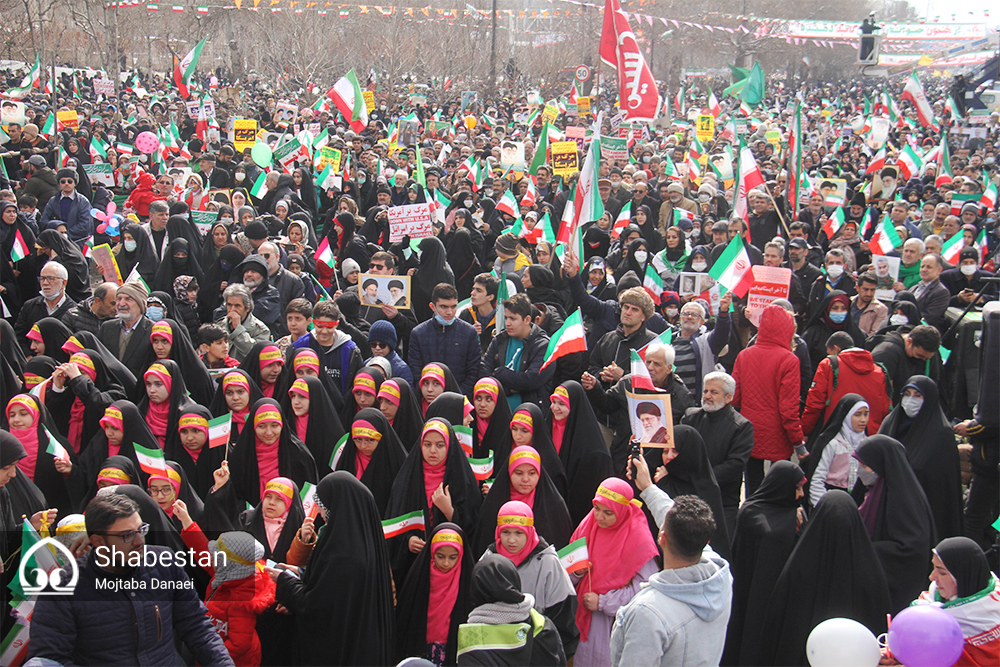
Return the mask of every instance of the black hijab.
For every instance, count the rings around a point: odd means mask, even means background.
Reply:
[[[337,470],[343,470],[355,476],[371,491],[376,503],[380,516],[384,515],[387,508],[394,480],[408,455],[382,412],[376,408],[365,408],[357,413],[351,423],[351,428],[356,422],[365,421],[372,425],[381,435],[378,444],[362,474],[358,477],[358,451],[353,436],[348,434],[344,450],[337,464]]]
[[[833,490],[825,494],[804,529],[778,579],[768,602],[759,612],[762,616],[759,648],[755,661],[739,664],[778,665],[807,665],[806,640],[815,626],[829,618],[847,618],[860,622],[876,635],[886,631],[886,615],[891,609],[887,584],[880,562],[853,500],[845,491]],[[926,560],[926,551],[919,556]]]
[[[303,382],[308,390],[309,406],[304,444],[315,460],[318,474],[325,475],[331,472],[330,465],[336,445],[345,433],[345,429],[335,409],[323,382],[318,377],[306,376],[294,380]],[[282,398],[283,412],[289,424],[297,425],[297,419],[291,406],[290,389]]]
[[[545,541],[559,549],[567,545],[575,527],[565,503],[543,464],[535,490],[532,508],[535,519],[534,526],[539,536],[543,537]],[[511,488],[509,458],[503,461],[495,460],[494,467],[495,480],[483,502],[475,535],[473,541],[474,553],[481,554],[495,541],[495,533],[497,526],[497,516],[502,506],[511,500]]]
[[[338,471],[324,477],[317,487],[317,500],[330,511],[300,581],[285,573],[278,580],[276,598],[294,613],[297,623],[298,665],[387,665],[393,663],[395,626],[392,586],[386,543],[373,497],[364,485],[347,472]],[[330,606],[330,601],[336,599],[350,600],[350,604]]]
[[[797,511],[799,504],[795,493],[806,480],[802,469],[788,461],[778,461],[773,464],[756,492],[748,498],[739,510],[732,547],[731,571],[733,578],[733,600],[722,665],[759,665],[760,635],[763,630],[759,605],[766,603],[784,566],[798,539]]]
[[[43,354],[52,358],[59,364],[69,362],[70,355],[67,351],[63,350],[63,346],[72,335],[72,331],[60,320],[52,317],[45,317],[35,323],[32,328],[37,327],[45,348]]]
[[[422,454],[422,446],[418,443],[409,452],[394,481],[387,509],[383,516],[387,519],[394,519],[416,511],[423,512],[425,526],[424,530],[414,529],[387,540],[394,580],[403,581],[413,562],[415,556],[409,551],[408,540],[414,534],[424,540],[432,528],[448,520],[436,506],[429,507],[425,487],[424,460]],[[442,418],[434,418],[444,423],[448,431],[446,459],[442,465],[446,466],[442,484],[448,487],[454,510],[450,522],[459,525],[468,533],[475,529],[482,498],[480,488],[451,424]]]
[[[521,591],[521,583],[519,573],[511,560],[498,554],[492,553],[486,553],[473,569],[471,603],[473,608],[492,603],[520,604],[524,599],[524,595]]]
[[[541,459],[542,465],[552,480],[560,494],[565,500],[569,496],[566,470],[560,457],[552,441],[550,426],[538,405],[534,403],[522,403],[512,413],[526,412],[530,415],[532,424],[532,441],[530,446],[538,452]],[[511,452],[516,446],[512,438],[509,442],[509,447],[506,451],[494,452],[495,460],[503,462],[509,458]],[[506,426],[510,431],[510,422]]]
[[[252,421],[251,413],[254,405],[264,397],[256,382],[244,371],[238,368],[233,368],[226,372],[220,380],[209,408],[213,417],[218,417],[224,414],[232,412],[225,398],[225,378],[234,373],[241,375],[246,379],[249,387],[249,396],[247,421]],[[231,430],[230,443],[234,446],[243,429],[235,421]]]
[[[271,410],[281,415],[279,404],[274,399],[262,398],[252,405],[244,427],[230,457],[231,478],[238,498],[255,506],[260,502],[261,480],[256,451],[256,436],[253,422],[256,415],[260,412]],[[294,426],[283,419],[282,427],[278,442],[278,475],[292,480],[300,487],[306,482],[316,483],[317,479],[316,465],[312,456],[295,433]]]
[[[402,660],[408,657],[427,657],[427,623],[428,613],[441,613],[443,610],[429,610],[430,580],[430,571],[434,566],[431,547],[434,536],[444,531],[457,534],[462,542],[462,555],[455,567],[460,568],[459,589],[453,608],[449,610],[450,626],[446,648],[445,665],[456,664],[457,638],[458,626],[465,622],[471,609],[471,582],[475,559],[465,534],[459,526],[451,523],[442,523],[432,531],[431,537],[417,556],[414,564],[399,591],[396,609],[396,619],[398,652],[394,660]]]
[[[370,365],[363,368],[352,378],[351,385],[351,390],[344,398],[344,406],[340,413],[340,419],[342,424],[350,425],[353,422],[359,410],[354,393],[353,388],[358,379],[358,375],[364,373],[370,376],[374,382],[375,388],[374,406],[378,407],[377,395],[382,383],[386,380],[383,370],[379,366]]]
[[[124,389],[115,381],[101,357],[97,353],[82,349],[79,353],[88,357],[94,365],[95,377],[91,384],[97,390],[89,392],[86,400],[80,399],[85,408],[80,436],[79,448],[82,462],[85,449],[96,434],[104,435],[99,423],[108,404],[117,399],[124,399],[126,395]],[[71,422],[73,406],[78,397],[74,396],[73,391],[67,387],[61,400],[54,391],[47,391],[45,398],[46,403],[61,434],[69,438],[69,427]],[[89,381],[89,377],[81,373],[85,383]],[[122,447],[127,446],[124,441]]]
[[[923,400],[920,410],[915,417],[908,417],[900,404],[882,422],[879,432],[898,440],[905,448],[908,460],[927,498],[933,513],[937,537],[941,538],[952,537],[962,533],[963,503],[960,460],[953,430],[942,408],[937,382],[921,374],[909,378],[904,388],[912,387],[921,393]]]
[[[204,513],[204,504],[200,495],[192,487],[183,468],[175,461],[167,460],[166,465],[175,472],[180,477],[179,488],[176,495],[176,499],[183,501],[192,520],[197,523],[201,521]],[[174,514],[165,512],[168,518],[171,523],[179,533],[183,527],[178,517]]]
[[[428,319],[434,314],[429,309],[430,295],[437,284],[444,283],[455,285],[455,276],[447,260],[445,249],[440,239],[432,236],[420,239],[419,246],[421,253],[419,265],[412,277],[412,285],[413,289],[412,302],[413,308],[419,322]]]
[[[137,223],[128,223],[122,229],[122,244],[121,248],[116,256],[116,260],[123,280],[127,279],[138,266],[138,273],[147,284],[152,285],[159,263],[148,234]],[[124,245],[124,236],[127,232],[137,244],[135,250],[129,252]]]
[[[445,380],[443,393],[449,393],[461,394],[461,389],[449,367],[445,364],[440,362],[430,362],[421,369],[421,375],[415,378],[417,385],[415,389],[417,401],[421,408],[421,412],[426,415],[426,411],[430,409],[430,404],[424,405],[424,400],[420,391],[420,384],[423,371],[430,365],[434,365],[442,370]],[[424,416],[421,421],[425,420],[426,416]],[[455,423],[461,424],[462,420]]]
[[[642,281],[645,275],[646,266],[651,266],[654,253],[649,242],[644,238],[638,238],[629,243],[623,260],[615,270],[616,277],[621,276],[629,271],[633,271],[638,278]],[[635,257],[635,253],[641,249],[645,250],[647,254],[646,262],[640,266],[639,262]]]
[[[231,230],[233,223],[227,223],[219,219],[211,225],[211,226],[202,243],[200,252],[199,265],[206,271],[214,265],[222,248],[216,249],[214,242],[214,232],[218,227],[222,227],[226,234],[226,241],[225,245],[233,244],[233,238]],[[221,216],[223,209],[229,208],[230,215],[233,213],[231,207],[226,206],[220,207],[219,216]]]
[[[99,340],[95,334],[89,331],[82,330],[75,333],[67,342],[72,345],[75,341],[77,347],[87,350],[93,358],[94,354],[100,356],[111,376],[124,389],[127,396],[131,397],[135,395],[137,380],[132,372]]]
[[[250,533],[264,546],[265,558],[281,563],[287,562],[288,551],[292,544],[306,516],[301,499],[301,488],[293,482],[292,488],[293,492],[291,502],[286,512],[284,524],[273,549],[270,547],[265,526],[263,510],[259,502],[256,507],[242,511],[238,521],[240,529]]]
[[[826,294],[818,307],[815,315],[810,321],[802,335],[808,347],[814,368],[826,357],[826,342],[833,333],[843,331],[850,335],[856,347],[861,347],[864,343],[865,337],[854,321],[851,311],[850,298],[841,290],[833,290]],[[847,302],[846,318],[841,324],[832,323],[828,315],[835,299]]]
[[[122,413],[123,436],[117,455],[111,459],[118,457],[127,459],[134,467],[129,474],[130,482],[144,489],[148,487],[148,475],[140,466],[134,448],[134,444],[149,449],[159,449],[159,445],[136,406],[126,399],[113,402],[112,407],[116,408]],[[81,452],[79,461],[84,477],[84,481],[90,484],[90,490],[80,510],[85,508],[86,504],[97,492],[97,475],[109,459],[109,449],[108,440],[103,428],[99,428],[85,449]]]
[[[495,460],[503,460],[510,455],[511,447],[511,437],[510,426],[512,411],[506,398],[504,386],[494,378],[487,378],[495,383],[499,389],[496,399],[494,411],[482,436],[479,435],[477,417],[474,412],[473,433],[473,454],[471,458],[479,459],[488,458],[490,450],[494,452]]]
[[[668,474],[656,483],[673,498],[683,495],[695,495],[708,504],[712,509],[717,529],[709,542],[713,550],[728,561],[731,560],[730,546],[720,490],[713,471],[704,442],[699,432],[691,426],[680,424],[674,426],[674,439],[677,456],[665,466]],[[663,465],[661,448],[647,448],[644,453],[648,465],[652,471]],[[650,525],[655,536],[659,528],[653,521]]]
[[[416,394],[407,381],[400,377],[394,377],[387,381],[395,382],[399,389],[399,403],[396,413],[391,425],[405,450],[409,452],[418,440],[424,419],[421,414],[420,404]]]
[[[198,309],[201,320],[205,322],[213,320],[213,312],[222,302],[222,290],[221,286],[222,282],[231,283],[232,273],[246,257],[237,245],[227,243],[220,251],[214,262],[206,267],[203,281],[199,281],[200,288],[198,296]]]
[[[147,545],[167,547],[176,552],[181,552],[187,549],[177,529],[171,520],[147,492],[145,487],[141,487],[135,484],[123,484],[114,488],[114,493],[123,495],[131,499],[138,507],[139,514],[143,523],[149,524],[149,531],[145,539]]]
[[[966,537],[951,537],[942,541],[935,547],[934,552],[942,562],[956,581],[958,598],[965,598],[976,594],[991,586],[993,577],[986,557],[982,550],[977,543]]]
[[[172,335],[171,349],[168,358],[176,363],[184,379],[185,385],[193,401],[201,405],[206,405],[211,401],[216,389],[216,385],[198,354],[190,338],[187,327],[179,325],[174,319],[164,319],[159,322],[169,325]]]
[[[48,506],[46,499],[35,483],[24,474],[17,474],[0,489],[0,509],[5,515],[8,510],[11,514],[3,518],[3,527],[6,532],[2,542],[8,542],[7,535],[21,535],[21,516],[29,518]],[[9,465],[25,457],[26,453],[19,440],[7,431],[0,431],[0,456],[4,466]],[[9,540],[21,544],[20,538]],[[6,592],[2,599],[6,601]]]
[[[558,454],[566,472],[568,496],[566,501],[574,527],[579,524],[592,508],[592,500],[601,482],[614,475],[610,453],[604,441],[595,413],[583,387],[578,381],[570,380],[559,385],[569,396],[570,408]],[[552,433],[554,418],[549,410],[545,415],[548,431]]]
[[[447,390],[438,396],[427,408],[423,421],[426,421],[436,417],[443,418],[453,425],[463,425],[465,417],[465,407],[467,400],[465,396],[456,391]]]
[[[533,286],[524,290],[533,305],[546,304],[554,306],[559,312],[560,316],[565,317],[567,312],[567,305],[565,296],[553,289],[554,281],[554,274],[547,266],[532,264],[526,267],[526,271]]]
[[[253,381],[263,394],[264,386],[261,373],[260,356],[264,349],[269,346],[277,347],[272,341],[268,340],[255,342],[238,367]],[[284,371],[285,359],[281,358],[282,371],[274,381],[271,398],[279,402],[289,387],[291,378]]]
[[[162,258],[151,285],[153,290],[162,291],[172,293],[174,281],[178,276],[185,275],[196,277],[200,285],[203,278],[202,270],[193,247],[185,237],[172,238],[168,247],[166,256]],[[175,261],[174,254],[180,252],[186,253],[186,258],[182,261]]]
[[[175,462],[180,466],[195,492],[202,498],[206,498],[213,487],[215,482],[213,472],[219,468],[227,453],[228,444],[210,448],[208,438],[199,452],[196,459],[191,455],[178,436],[177,438],[168,438],[164,452],[167,459]],[[189,403],[179,412],[178,433],[186,427],[186,419],[211,421],[212,416],[207,407],[193,403]]]
[[[458,228],[449,236],[447,251],[448,264],[453,270],[457,288],[460,296],[470,295],[475,276],[481,272],[481,265],[474,249],[470,230],[465,228]]]
[[[879,475],[878,479],[868,491],[860,511],[885,571],[890,593],[893,613],[897,613],[915,599],[924,590],[929,570],[929,560],[927,555],[936,543],[933,513],[925,495],[907,459],[906,452],[899,442],[885,435],[876,435],[865,439],[853,455]]]

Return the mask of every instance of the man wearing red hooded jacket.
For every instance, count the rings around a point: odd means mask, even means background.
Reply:
[[[802,457],[807,456],[799,414],[800,386],[800,369],[798,359],[791,349],[795,326],[793,315],[780,306],[770,305],[762,312],[756,344],[741,351],[735,361],[733,376],[736,381],[736,390],[732,403],[753,425],[754,442],[746,472],[746,496],[751,495],[762,482],[764,475],[764,461],[788,460],[794,450]]]
[[[888,387],[884,370],[873,361],[871,352],[855,347],[841,350],[834,346],[833,353],[820,362],[807,396],[805,408],[801,416],[802,430],[807,437],[817,427],[822,428],[840,399],[849,392],[863,396],[870,408],[868,433],[877,433],[883,420],[892,408],[888,393]],[[832,349],[828,342],[828,353]]]

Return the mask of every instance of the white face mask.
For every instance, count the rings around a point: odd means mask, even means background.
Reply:
[[[493,194],[493,189],[489,188],[488,188],[484,190],[484,193],[487,198],[488,197],[492,198]]]
[[[830,265],[826,267],[827,269],[827,273],[830,278],[835,280],[839,278],[843,273],[844,269],[843,265]]]
[[[669,307],[665,309],[665,312],[667,316],[672,318],[677,316],[678,312],[678,308],[674,307]]]
[[[859,467],[858,472],[858,477],[866,487],[872,487],[878,479],[878,474],[873,471],[868,470]]]
[[[711,196],[710,195],[706,193],[698,194],[698,198],[701,203],[707,203],[711,200]]]
[[[921,409],[924,399],[923,397],[909,396],[904,396],[901,400],[901,404],[906,415],[912,418],[916,416]]]
[[[896,313],[890,317],[890,324],[894,326],[899,326],[904,325],[909,323],[909,318],[905,315]]]
[[[696,272],[700,272],[704,271],[707,267],[707,262],[701,261],[697,262],[692,262],[691,269]]]
[[[245,173],[241,172],[237,172],[234,176],[235,180],[238,182],[242,182],[245,178]]]
[[[637,262],[641,265],[645,264],[648,258],[648,253],[643,250],[639,250],[634,253],[634,257]]]
[[[971,276],[975,274],[977,270],[977,265],[973,264],[969,265],[962,264],[960,268],[961,273],[967,276]]]
[[[129,252],[134,252],[137,246],[137,242],[133,240],[125,240],[123,243],[125,250]]]

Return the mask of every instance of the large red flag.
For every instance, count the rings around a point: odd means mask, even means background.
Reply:
[[[621,110],[625,112],[627,119],[652,121],[656,118],[660,103],[660,96],[654,79],[618,0],[606,0],[600,44],[600,57],[604,62],[617,70],[619,82],[619,101]]]

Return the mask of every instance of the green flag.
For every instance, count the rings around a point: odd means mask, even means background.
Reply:
[[[416,162],[415,178],[416,182],[426,189],[426,181],[423,162],[421,157],[419,145],[415,143],[414,147],[415,153],[415,164]]]
[[[752,107],[756,107],[763,101],[765,88],[765,74],[759,62],[755,62],[753,67],[740,94],[740,98]]]

